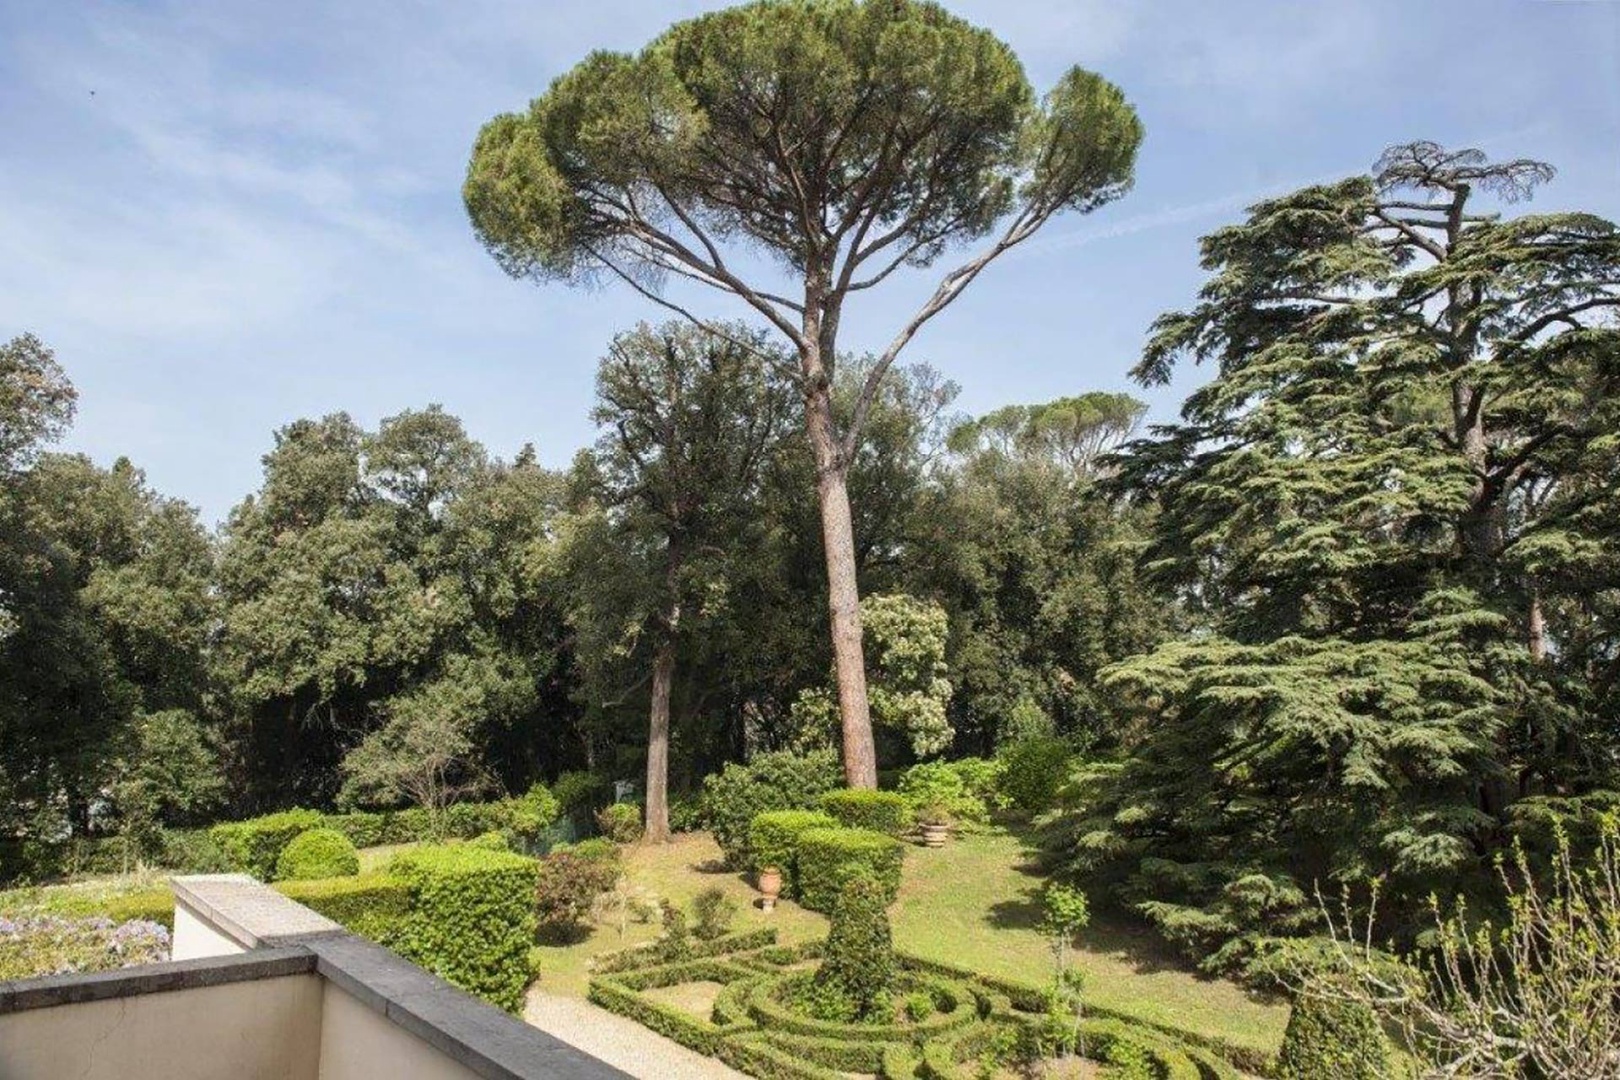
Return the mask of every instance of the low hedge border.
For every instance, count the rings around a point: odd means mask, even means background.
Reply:
[[[737,981],[758,978],[759,972],[721,958],[706,958],[663,965],[657,967],[637,969],[611,976],[613,980],[636,992],[678,985],[685,982],[710,981],[726,984]]]
[[[723,1039],[718,1057],[726,1064],[759,1080],[847,1080],[846,1074],[805,1061],[771,1044],[758,1031]]]
[[[406,882],[386,874],[372,873],[364,875],[314,880],[283,881],[274,885],[277,891],[329,918],[356,934],[388,947],[398,937],[404,920],[410,912],[411,890]]]
[[[816,1037],[761,1029],[758,1036],[760,1040],[801,1060],[839,1073],[875,1073],[881,1068],[884,1052],[891,1042],[871,1040],[857,1041],[849,1039]]]
[[[681,1010],[652,1001],[633,988],[613,978],[591,979],[587,996],[590,1001],[614,1013],[632,1020],[653,1031],[706,1056],[716,1056],[722,1047],[725,1031],[714,1024]]]
[[[764,949],[777,943],[777,931],[773,926],[756,930],[727,935],[710,941],[691,941],[686,959],[697,959]],[[634,948],[603,954],[597,958],[592,969],[595,973],[609,974],[665,965],[668,961],[662,956],[656,942]]]
[[[1273,1055],[1252,1047],[1242,1046],[1217,1037],[1204,1035],[1135,1016],[1120,1010],[1088,1004],[1085,1011],[1093,1018],[1108,1019],[1150,1030],[1184,1044],[1189,1048],[1203,1050],[1222,1067],[1234,1067],[1241,1072],[1269,1076],[1274,1063]],[[906,954],[896,954],[901,966],[908,969],[966,981],[1004,997],[1015,1011],[1025,1013],[1039,1012],[1045,1009],[1044,990],[1027,984],[976,972],[969,968]]]
[[[905,1042],[936,1036],[973,1022],[978,1016],[978,1000],[967,986],[954,981],[934,978],[919,980],[911,989],[925,988],[948,998],[953,1003],[948,1011],[914,1024],[847,1024],[801,1016],[777,1000],[777,995],[795,983],[808,981],[814,973],[796,972],[762,980],[748,999],[748,1012],[759,1025],[772,1031],[823,1038]]]
[[[886,1044],[880,1062],[877,1074],[880,1080],[916,1080],[921,1062],[916,1047],[908,1045]]]

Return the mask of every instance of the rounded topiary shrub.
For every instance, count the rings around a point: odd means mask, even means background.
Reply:
[[[348,838],[334,829],[317,828],[305,831],[293,839],[281,852],[276,864],[275,874],[276,880],[310,880],[356,875],[359,871],[359,861],[356,848]]]
[[[885,906],[893,901],[898,891],[904,845],[893,837],[868,830],[843,828],[810,829],[800,834],[797,849],[797,868],[799,899],[802,906],[824,912],[831,912],[845,884],[855,878],[867,878],[881,890]]]
[[[637,804],[620,802],[609,805],[596,813],[597,824],[603,835],[616,843],[630,843],[639,839],[643,831],[642,815],[641,808]]]
[[[1283,1080],[1314,1080],[1329,1076],[1336,1080],[1378,1080],[1395,1075],[1389,1042],[1371,1009],[1361,1004],[1326,1000],[1320,996],[1307,994],[1296,998],[1279,1055],[1276,1075]]]
[[[1033,817],[1050,810],[1056,801],[1058,790],[1068,775],[1073,753],[1067,741],[1055,736],[1033,736],[1021,739],[1005,747],[999,755],[1000,768],[999,791],[1009,805],[1024,816]]]
[[[911,825],[912,809],[907,799],[896,792],[855,789],[846,789],[826,793],[820,798],[821,809],[845,826],[898,835]]]
[[[755,817],[751,827],[749,844],[754,871],[775,867],[782,873],[784,895],[791,897],[797,896],[797,848],[799,836],[812,829],[839,828],[839,822],[828,814],[812,810],[777,810],[761,813]]]

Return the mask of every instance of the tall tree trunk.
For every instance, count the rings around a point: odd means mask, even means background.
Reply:
[[[670,721],[670,701],[676,657],[677,635],[681,612],[678,588],[682,554],[676,538],[672,536],[669,542],[665,587],[666,591],[665,609],[659,620],[661,637],[656,650],[652,679],[645,791],[645,839],[655,843],[666,843],[670,838],[668,794]]]
[[[867,692],[851,508],[847,488],[847,462],[843,460],[833,425],[830,390],[823,380],[806,395],[807,424],[816,462],[817,482],[827,572],[831,631],[842,732],[842,757],[846,783],[853,788],[877,788],[876,756]]]
[[[1539,587],[1532,582],[1529,589],[1528,632],[1528,646],[1533,661],[1540,663],[1546,659],[1546,641],[1545,618]]]
[[[676,643],[673,628],[667,628],[656,652],[652,681],[645,793],[645,839],[655,843],[665,843],[670,837],[668,806],[668,776],[670,721],[670,700],[675,662]]]

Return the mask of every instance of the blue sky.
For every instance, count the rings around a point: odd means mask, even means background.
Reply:
[[[79,422],[67,445],[105,462],[126,453],[160,490],[196,504],[211,524],[257,484],[273,429],[295,418],[345,409],[366,425],[401,409],[440,401],[497,455],[533,441],[545,462],[559,466],[594,435],[587,417],[596,360],[612,333],[660,311],[626,290],[581,291],[509,281],[475,243],[458,197],[469,144],[484,119],[521,106],[593,47],[635,49],[673,20],[715,4],[617,0],[560,3],[543,0],[158,0],[0,0],[0,338],[31,329],[55,348],[81,391]],[[967,412],[1097,388],[1123,388],[1153,315],[1188,302],[1200,282],[1195,240],[1257,198],[1365,169],[1387,143],[1420,138],[1551,160],[1561,171],[1535,208],[1580,208],[1620,218],[1620,3],[1615,0],[1276,0],[953,0],[953,10],[1000,33],[1021,55],[1038,90],[1076,61],[1119,82],[1142,114],[1147,132],[1134,193],[1089,217],[1058,219],[1033,243],[997,264],[907,350],[961,383]],[[845,322],[846,347],[879,347],[931,283],[919,277],[873,293]],[[1156,416],[1169,416],[1198,374],[1150,397]]]

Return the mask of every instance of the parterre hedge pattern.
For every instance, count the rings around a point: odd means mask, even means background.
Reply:
[[[1024,1032],[1040,1021],[1045,1006],[1040,991],[902,957],[903,982],[934,995],[941,1011],[919,1022],[839,1024],[811,1019],[782,1004],[791,997],[791,984],[810,975],[794,965],[819,953],[819,941],[792,946],[751,947],[763,936],[735,934],[731,953],[662,965],[642,949],[618,954],[590,980],[591,1001],[761,1080],[838,1080],[851,1074],[873,1074],[886,1080],[972,1080],[980,1074],[982,1055],[999,1029]],[[1123,1048],[1137,1050],[1160,1080],[1242,1080],[1237,1066],[1206,1047],[1193,1045],[1163,1031],[1115,1017],[1092,1016],[1083,1023],[1087,1057],[1106,1061]],[[707,1019],[647,997],[644,991],[698,981],[721,982],[723,986]]]

